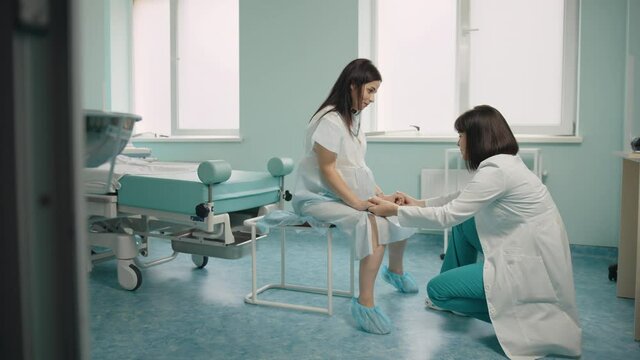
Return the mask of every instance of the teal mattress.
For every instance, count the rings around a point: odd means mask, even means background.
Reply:
[[[202,183],[199,179],[196,171],[188,173],[179,173],[159,175],[125,175],[119,179],[121,186],[118,192],[118,205],[149,209],[191,215],[195,215],[195,209],[197,205],[208,201],[208,186]],[[280,178],[274,177],[269,172],[261,172],[233,170],[231,176],[227,181],[213,185],[214,214],[233,212],[258,207],[279,201]]]

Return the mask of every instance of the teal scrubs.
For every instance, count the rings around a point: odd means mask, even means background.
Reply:
[[[448,244],[440,274],[427,283],[427,293],[433,304],[444,309],[462,313],[487,322],[491,322],[488,311],[483,282],[483,261],[478,262],[478,253],[483,253],[476,228],[474,218],[472,218],[452,228],[452,236]]]

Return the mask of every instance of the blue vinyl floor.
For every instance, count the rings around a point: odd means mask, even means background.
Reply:
[[[143,285],[134,292],[124,290],[118,285],[115,260],[95,265],[89,276],[91,351],[92,359],[505,359],[491,325],[473,319],[425,309],[424,304],[426,282],[438,273],[441,264],[442,236],[418,233],[410,239],[406,249],[405,270],[412,273],[421,286],[420,293],[411,295],[400,294],[379,278],[376,284],[376,302],[394,322],[394,332],[384,336],[368,334],[356,329],[349,310],[349,298],[334,298],[334,316],[245,304],[244,297],[251,289],[251,256],[235,260],[210,258],[207,266],[200,270],[194,267],[190,255],[181,254],[171,262],[142,270]],[[583,331],[583,359],[640,359],[640,343],[633,341],[633,300],[616,298],[616,285],[607,278],[607,266],[616,261],[616,249],[579,246],[571,246],[578,305]],[[312,231],[301,234],[288,234],[287,253],[287,278],[294,283],[310,283],[317,286],[326,285],[326,241]],[[280,258],[279,237],[275,234],[258,242],[259,285],[279,280]],[[338,237],[334,241],[334,287],[348,288],[348,268],[349,250],[346,240]],[[324,305],[327,297],[274,290],[264,294],[264,299],[295,301],[312,305]],[[171,253],[169,242],[161,240],[151,241],[150,258]]]

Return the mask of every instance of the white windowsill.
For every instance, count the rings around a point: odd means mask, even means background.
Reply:
[[[457,143],[459,137],[455,136],[437,136],[415,135],[376,135],[367,135],[367,142],[371,143],[378,142],[398,142],[431,143]],[[562,136],[540,135],[516,135],[516,140],[520,143],[582,143],[583,139],[581,136]]]
[[[143,137],[131,138],[132,143],[161,143],[194,142],[242,142],[242,136],[174,136],[170,137]],[[380,142],[402,142],[425,143],[457,143],[458,136],[437,136],[415,135],[377,135],[367,135],[367,142],[371,143]],[[516,139],[520,143],[582,143],[583,139],[581,136],[561,136],[539,135],[516,135]]]
[[[242,136],[212,136],[182,136],[160,137],[132,137],[130,142],[137,143],[167,143],[190,142],[242,142]]]

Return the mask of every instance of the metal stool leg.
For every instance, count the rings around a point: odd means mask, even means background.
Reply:
[[[332,305],[333,285],[332,266],[332,232],[330,228],[327,231],[327,287],[328,309],[328,313],[330,316],[333,314]]]
[[[285,258],[286,252],[285,254],[286,240],[286,228],[282,228],[281,241],[281,278],[280,276],[281,281],[281,283],[280,281],[281,286],[285,286],[286,282],[285,283],[286,274],[285,276],[286,269],[285,262]]]
[[[245,296],[245,302],[252,304],[316,312],[333,315],[333,296],[352,297],[354,293],[354,248],[352,243],[350,258],[350,291],[333,289],[333,268],[332,247],[333,233],[332,229],[327,228],[327,287],[325,288],[287,284],[285,275],[286,271],[285,261],[286,239],[286,227],[282,227],[281,248],[281,272],[280,283],[268,284],[257,289],[257,280],[256,223],[260,218],[256,218],[245,221],[245,225],[251,226],[252,266],[252,292]],[[270,289],[277,289],[327,295],[327,308],[321,307],[301,305],[282,302],[262,300],[258,298],[259,294]]]

